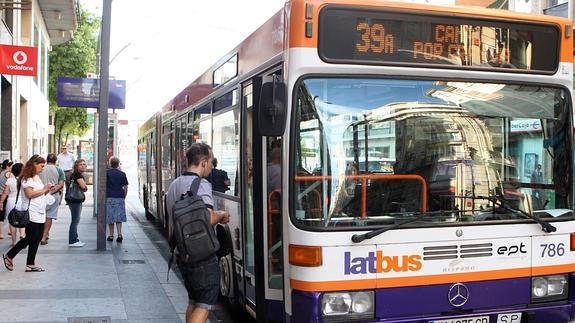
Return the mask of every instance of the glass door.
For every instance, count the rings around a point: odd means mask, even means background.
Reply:
[[[265,320],[283,320],[283,312],[272,311],[272,309],[282,308],[283,294],[283,249],[282,200],[283,196],[282,181],[282,176],[284,164],[282,160],[282,137],[263,137],[258,135],[257,117],[256,108],[261,82],[271,80],[273,73],[242,86],[243,132],[243,175],[245,179],[243,186],[244,216],[243,230],[244,234],[244,284],[247,309]],[[275,300],[278,304],[272,305]]]

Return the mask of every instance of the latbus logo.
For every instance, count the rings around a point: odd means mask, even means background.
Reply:
[[[344,275],[357,274],[376,273],[399,272],[418,271],[422,268],[421,255],[415,255],[389,256],[384,256],[383,251],[379,250],[375,252],[369,252],[367,257],[357,257],[351,258],[351,252],[344,252]]]

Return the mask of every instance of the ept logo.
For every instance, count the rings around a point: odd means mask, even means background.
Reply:
[[[367,257],[357,257],[351,258],[351,252],[344,252],[344,275],[357,274],[392,272],[399,272],[418,271],[422,268],[421,255],[384,256],[383,251],[379,250],[375,252],[369,252]]]

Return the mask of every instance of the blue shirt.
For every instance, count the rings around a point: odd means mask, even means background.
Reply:
[[[123,187],[128,185],[127,177],[125,173],[117,169],[112,168],[107,170],[107,198],[125,198]]]

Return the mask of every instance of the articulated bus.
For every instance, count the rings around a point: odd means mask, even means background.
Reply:
[[[573,172],[573,28],[570,20],[484,9],[449,7],[371,0],[293,0],[258,29],[166,104],[139,130],[139,190],[148,215],[167,227],[165,196],[171,181],[185,169],[185,151],[194,141],[211,144],[220,169],[226,171],[231,182],[226,192],[214,192],[216,208],[231,212],[231,223],[216,228],[220,242],[221,295],[229,302],[262,321],[297,322],[508,322],[570,322],[575,316],[575,232]]]

